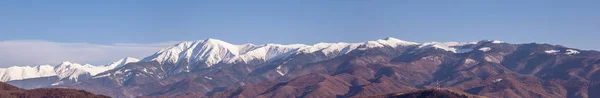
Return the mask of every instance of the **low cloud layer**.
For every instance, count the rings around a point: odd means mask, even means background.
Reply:
[[[0,41],[0,67],[32,65],[44,65],[42,64],[55,65],[65,61],[69,61],[77,63],[84,63],[96,65],[103,65],[127,57],[133,57],[141,59],[146,56],[149,56],[159,50],[176,44],[178,42],[170,42],[150,44],[139,44],[121,43],[109,45],[102,45],[86,43],[64,43],[34,40],[14,40],[10,41]]]

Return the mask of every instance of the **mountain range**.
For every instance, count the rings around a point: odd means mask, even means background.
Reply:
[[[73,88],[118,98],[141,97],[213,97],[217,98],[228,97],[362,97],[381,95],[403,91],[430,88],[449,88],[480,96],[497,97],[554,98],[597,98],[600,94],[590,93],[600,91],[600,52],[591,50],[582,50],[556,45],[532,43],[522,44],[512,44],[494,40],[485,40],[473,42],[434,42],[420,43],[405,41],[390,37],[382,39],[357,43],[320,43],[312,45],[294,44],[289,45],[273,44],[256,45],[252,44],[235,45],[216,39],[212,39],[184,42],[163,49],[140,60],[133,58],[126,58],[110,64],[98,66],[65,62],[55,66],[43,65],[33,67],[19,66],[0,69],[1,80],[22,88]]]

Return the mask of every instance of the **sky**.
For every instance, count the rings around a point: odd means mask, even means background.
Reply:
[[[82,63],[103,64],[128,56],[142,58],[179,41],[201,40],[209,38],[214,38],[237,44],[251,43],[258,44],[274,43],[285,44],[314,44],[320,42],[360,42],[391,37],[414,42],[448,41],[467,42],[482,40],[500,40],[512,43],[528,43],[532,42],[556,44],[587,50],[600,50],[600,18],[600,1],[596,0],[209,0],[62,0],[1,0],[0,5],[0,56],[0,62],[6,62],[1,66],[19,65],[56,64],[66,60]]]

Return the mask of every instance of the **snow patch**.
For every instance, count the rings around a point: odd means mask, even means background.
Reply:
[[[501,63],[501,62],[503,58],[502,56],[495,57],[491,55],[485,55],[485,58],[484,59],[489,62],[500,63]]]
[[[496,44],[505,43],[505,42],[497,40],[493,40],[492,43]]]
[[[478,62],[472,59],[468,58],[464,60],[466,61],[463,63],[468,64],[474,64]]]
[[[485,52],[490,51],[492,49],[489,47],[482,47],[484,48],[480,48],[479,50]]]
[[[144,68],[141,70],[145,73],[149,73],[148,72],[146,68]]]
[[[560,52],[560,54],[575,55],[581,53],[579,51],[572,49],[567,49],[566,51],[554,50],[546,50],[545,53],[554,54],[556,54]]]
[[[570,49],[565,50],[568,52],[564,54],[566,54],[570,55],[579,54],[580,52],[576,50]]]
[[[63,84],[63,81],[59,81],[61,82],[57,82],[50,85],[52,86],[54,86],[58,85]]]
[[[551,54],[552,53],[556,53],[561,51],[559,50],[546,50],[545,53],[550,53]]]
[[[442,42],[444,43],[436,42],[427,42],[429,43],[424,43],[419,46],[419,48],[424,49],[432,48],[441,49],[455,53],[467,53],[472,51],[474,49],[464,48],[458,48],[465,45],[473,44],[475,43],[468,43],[450,42]]]
[[[282,65],[278,66],[276,71],[279,75],[284,76],[286,74],[280,70],[282,70],[281,66]]]
[[[494,82],[494,83],[502,81],[504,79],[496,79],[492,81]]]

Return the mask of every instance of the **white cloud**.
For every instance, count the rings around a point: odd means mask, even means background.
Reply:
[[[150,44],[140,44],[120,43],[109,45],[102,45],[86,43],[64,43],[34,40],[12,40],[10,41],[0,41],[0,67],[5,67],[19,65],[17,66],[28,65],[40,65],[44,64],[55,65],[65,61],[69,61],[79,63],[87,63],[97,65],[102,65],[127,57],[133,57],[141,59],[146,56],[148,56],[163,48],[171,46],[178,42],[170,42]]]

